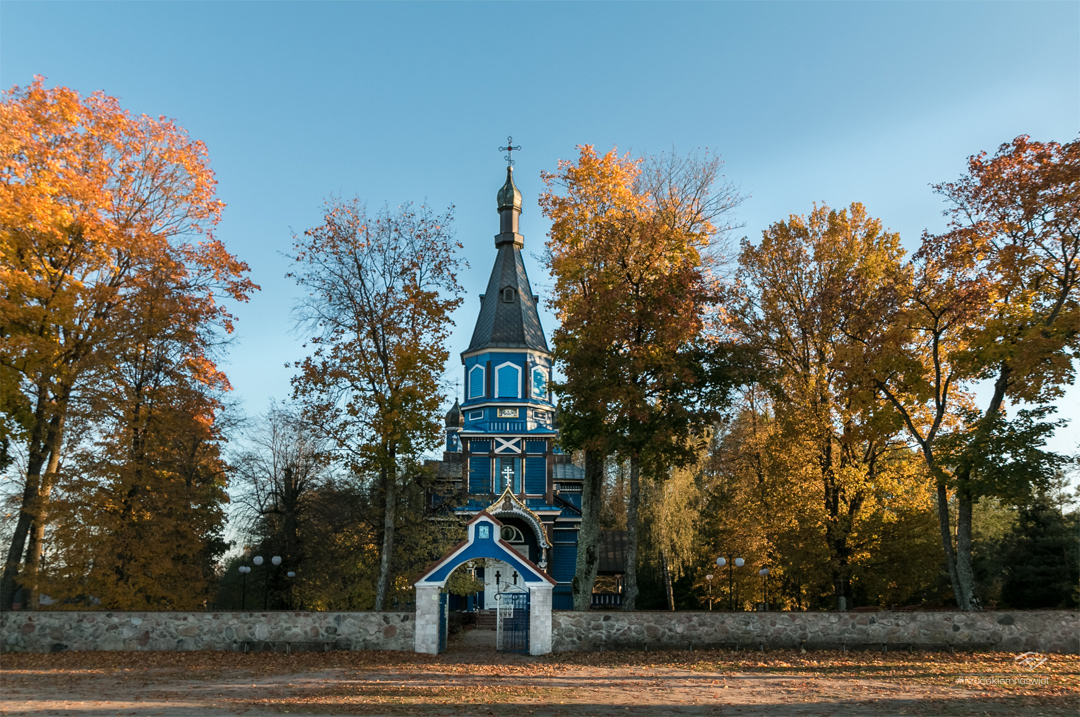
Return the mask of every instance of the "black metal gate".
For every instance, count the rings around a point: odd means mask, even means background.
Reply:
[[[529,653],[529,628],[530,624],[529,595],[527,591],[497,593],[495,597],[497,608],[497,650],[506,652]]]
[[[446,651],[447,641],[448,613],[447,607],[448,597],[448,593],[440,592],[439,595],[438,631],[438,653]]]

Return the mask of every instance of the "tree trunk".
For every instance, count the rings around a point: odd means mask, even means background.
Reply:
[[[591,609],[592,595],[598,570],[599,556],[600,516],[602,504],[602,493],[606,456],[595,450],[588,450],[585,454],[585,459],[582,501],[582,518],[578,541],[577,563],[572,585],[573,604],[576,611],[584,611]]]
[[[669,611],[674,611],[675,607],[672,580],[665,552],[660,550],[660,557],[663,579],[665,587],[665,595],[667,606]]]
[[[63,422],[60,415],[53,415],[51,419],[45,419],[48,400],[43,391],[38,396],[34,425],[28,441],[28,467],[21,508],[9,548],[0,584],[0,610],[11,610],[16,592],[21,585],[26,585],[29,576],[20,574],[20,566],[27,550],[32,528],[45,507],[48,491],[43,490],[43,482],[49,482],[49,471],[55,472],[55,465],[59,458],[59,446],[62,439]],[[24,595],[24,609],[34,608]],[[49,466],[44,477],[41,472],[47,461]]]
[[[974,575],[972,565],[972,520],[973,498],[970,490],[971,470],[969,465],[956,474],[957,521],[956,530],[955,569],[950,575],[958,607],[964,611],[972,611],[972,598],[974,594]],[[1012,368],[1007,364],[1002,362],[994,387],[994,391],[989,404],[983,415],[983,422],[975,431],[982,433],[987,430],[988,421],[1000,412],[1011,381]],[[945,557],[949,558],[948,550],[951,546],[951,536]]]
[[[380,566],[375,602],[375,611],[382,611],[386,609],[386,600],[389,589],[390,572],[393,554],[397,496],[396,475],[396,454],[391,450],[389,461],[389,466],[383,470],[385,486],[384,529]]]
[[[823,491],[823,503],[827,518],[824,536],[830,559],[830,575],[834,590],[834,598],[839,610],[846,602],[847,596],[845,591],[846,551],[847,533],[844,528],[841,512],[842,499],[841,490],[837,482],[833,466],[834,457],[831,437],[826,439],[820,448],[818,459],[821,474]]]
[[[947,486],[942,479],[938,479],[937,490],[939,521],[940,533],[945,556],[946,567],[951,585],[955,596],[959,596],[961,592],[957,574],[956,556],[953,542]]]
[[[957,542],[956,563],[957,585],[960,591],[956,594],[958,606],[961,610],[968,611],[972,610],[972,603],[971,599],[974,594],[974,577],[971,560],[972,550],[971,530],[972,526],[972,499],[969,491],[961,487],[957,492],[958,513],[957,518]]]
[[[40,484],[40,472],[43,461],[32,461],[28,470],[21,508],[10,545],[4,567],[3,575],[0,579],[0,611],[6,611],[11,609],[19,586],[22,558],[33,521],[35,507],[38,503]]]
[[[43,542],[48,513],[48,503],[56,478],[59,467],[59,445],[52,448],[44,477],[41,482],[38,502],[39,506],[35,513],[27,547],[25,567],[22,580],[25,592],[24,608],[33,610],[39,608],[39,599],[40,567]]]
[[[627,505],[627,539],[624,594],[622,609],[628,611],[636,610],[636,599],[638,594],[637,575],[638,527],[638,520],[640,489],[639,477],[640,473],[640,459],[636,452],[630,456],[630,487]]]

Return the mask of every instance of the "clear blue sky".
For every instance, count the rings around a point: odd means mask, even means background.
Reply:
[[[924,229],[941,229],[943,205],[927,185],[960,176],[967,156],[1027,133],[1040,140],[1071,141],[1080,129],[1080,2],[1064,2],[456,3],[32,2],[0,2],[0,86],[27,85],[36,73],[85,93],[103,89],[133,112],[170,116],[207,145],[227,209],[218,234],[250,267],[263,290],[238,310],[238,333],[225,367],[246,410],[255,414],[289,393],[287,362],[303,356],[289,313],[297,290],[285,277],[292,234],[318,224],[321,202],[329,195],[359,196],[372,205],[426,200],[436,207],[456,205],[457,231],[471,267],[462,277],[468,296],[457,318],[448,377],[458,379],[458,354],[467,344],[494,254],[495,194],[505,175],[499,147],[510,133],[522,147],[515,177],[526,199],[522,222],[529,274],[541,294],[550,283],[537,259],[548,228],[538,209],[539,172],[575,156],[578,143],[643,153],[708,147],[724,156],[727,175],[750,197],[738,214],[752,240],[771,222],[810,210],[814,200],[838,207],[858,200],[913,247]],[[1080,418],[1080,392],[1074,389],[1062,404],[1062,414]],[[1075,426],[1055,441],[1057,450],[1077,451]]]

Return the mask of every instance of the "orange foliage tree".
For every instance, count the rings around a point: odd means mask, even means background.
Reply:
[[[713,220],[737,206],[740,197],[729,187],[714,187],[720,163],[716,158],[684,162],[668,156],[642,163],[612,152],[599,156],[592,146],[581,146],[577,162],[561,161],[557,173],[542,175],[548,188],[541,198],[542,211],[552,220],[546,258],[556,282],[551,299],[562,325],[554,333],[555,356],[566,378],[559,387],[564,448],[586,450],[587,460],[583,524],[597,524],[600,470],[589,464],[588,454],[618,454],[629,462],[625,609],[634,609],[637,592],[638,521],[641,467],[658,477],[666,474],[669,465],[688,462],[697,456],[694,443],[708,425],[726,386],[712,370],[720,353],[709,321],[719,296],[718,282],[711,272],[713,242],[721,232]],[[583,527],[575,589],[575,608],[584,610],[595,578],[595,533]]]
[[[1016,500],[1026,494],[1033,481],[1046,480],[1059,466],[1062,459],[1041,449],[1056,424],[1042,420],[1051,409],[1050,404],[1075,377],[1075,360],[1080,349],[1080,139],[1066,144],[1033,141],[1024,135],[1000,147],[993,158],[984,153],[968,158],[968,173],[956,181],[934,187],[949,202],[950,229],[938,236],[926,235],[913,261],[914,280],[883,292],[870,320],[852,321],[848,330],[863,344],[862,354],[848,365],[866,371],[900,415],[936,481],[941,538],[949,576],[959,608],[972,609],[975,586],[972,565],[972,506],[982,496]],[[978,408],[970,389],[976,381],[993,382],[984,406]],[[1007,421],[1008,402],[1033,405]],[[951,525],[951,504],[955,505],[956,526]]]
[[[228,384],[213,363],[210,339],[214,329],[231,331],[231,316],[219,301],[223,296],[242,301],[256,288],[245,276],[247,266],[228,253],[212,232],[222,211],[205,146],[168,119],[132,115],[102,92],[85,96],[66,88],[47,89],[39,77],[29,87],[8,90],[0,107],[0,358],[6,376],[18,378],[18,392],[5,395],[5,431],[24,445],[27,463],[21,505],[0,584],[0,607],[10,607],[17,585],[30,591],[27,602],[33,607],[41,542],[48,519],[48,500],[57,479],[69,421],[92,385],[99,397],[113,388],[129,397],[117,409],[130,436],[127,445],[136,464],[149,389],[119,375],[122,365],[132,369],[162,350],[169,352],[169,364],[194,388],[224,389]],[[179,402],[196,422],[213,421],[213,407]]]

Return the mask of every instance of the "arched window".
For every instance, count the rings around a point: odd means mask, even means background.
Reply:
[[[485,394],[485,382],[484,367],[477,365],[472,368],[469,372],[469,389],[468,393],[470,399],[477,398],[483,398]]]
[[[514,526],[508,525],[503,525],[501,529],[501,538],[506,541],[512,543],[525,543],[525,539],[520,529]]]
[[[516,292],[513,287],[507,286],[502,291],[502,301],[505,303],[513,303],[515,298]]]
[[[496,369],[496,397],[501,398],[520,398],[520,388],[521,368],[513,363],[508,362],[500,365]]]

